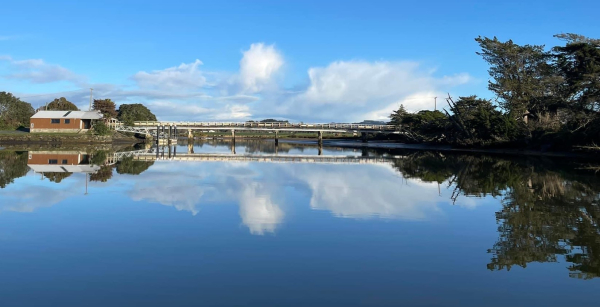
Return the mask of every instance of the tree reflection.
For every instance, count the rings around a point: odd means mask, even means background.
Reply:
[[[4,188],[8,185],[14,182],[14,179],[25,176],[29,170],[27,165],[28,157],[26,152],[0,151],[0,188]]]
[[[502,201],[502,209],[496,213],[499,237],[497,241],[488,252],[492,254],[491,262],[486,266],[491,270],[509,270],[514,266],[526,267],[530,262],[557,262],[561,256],[572,265],[568,267],[571,277],[588,279],[600,276],[600,178],[595,174],[579,170],[577,166],[570,164],[557,164],[550,161],[535,159],[507,159],[485,156],[459,155],[446,155],[428,152],[408,155],[406,159],[397,160],[393,165],[407,178],[416,178],[429,182],[448,183],[454,190],[452,197],[454,202],[460,195],[473,196],[487,196],[500,197]]]
[[[43,175],[44,177],[49,179],[51,182],[60,183],[62,180],[67,178],[71,176],[74,173],[68,172],[47,172],[43,173]]]
[[[154,163],[154,161],[136,161],[131,157],[126,157],[117,163],[116,170],[118,174],[124,174],[139,175],[151,167]]]

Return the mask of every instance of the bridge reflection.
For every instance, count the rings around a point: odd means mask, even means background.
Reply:
[[[191,144],[186,153],[178,153],[176,146],[155,147],[148,149],[115,153],[111,162],[114,163],[124,158],[131,158],[135,161],[155,161],[159,160],[180,161],[211,162],[221,162],[225,161],[236,162],[257,162],[280,163],[318,163],[341,164],[387,164],[399,159],[403,158],[403,156],[379,156],[375,157],[364,155],[360,156],[348,155],[322,155],[322,147],[319,147],[319,155],[312,155],[270,154],[236,154],[234,149],[230,154],[216,153],[194,153]]]

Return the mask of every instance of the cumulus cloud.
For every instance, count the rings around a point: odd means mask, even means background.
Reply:
[[[249,106],[245,105],[226,105],[220,112],[216,114],[211,117],[215,120],[243,120],[250,117],[251,115]]]
[[[295,114],[304,118],[315,118],[327,121],[341,120],[348,121],[355,121],[365,119],[386,119],[390,111],[398,107],[400,103],[404,103],[408,110],[432,109],[434,93],[449,86],[455,86],[469,81],[468,75],[447,76],[440,78],[435,78],[432,70],[424,69],[418,62],[377,62],[355,61],[337,61],[325,67],[317,67],[308,69],[309,85],[305,91],[289,98],[285,103],[277,107],[281,114]],[[365,116],[375,116],[375,118],[365,118]],[[424,104],[426,100],[430,101],[429,105]],[[421,99],[411,99],[419,96]]]
[[[85,81],[85,77],[78,75],[71,71],[59,65],[47,63],[41,59],[36,59],[16,60],[9,56],[1,56],[0,60],[5,61],[9,63],[11,73],[4,77],[11,79],[25,80],[30,82],[39,84],[66,81],[71,82],[78,85],[82,85]]]
[[[281,52],[272,45],[256,42],[243,52],[238,72],[220,73],[201,71],[202,61],[197,60],[160,70],[138,72],[131,77],[137,86],[130,88],[123,85],[97,84],[84,87],[94,87],[94,97],[112,99],[120,103],[144,103],[152,108],[160,120],[193,120],[240,121],[250,119],[279,118],[294,121],[315,122],[354,122],[366,119],[387,120],[390,113],[402,104],[410,111],[433,109],[434,97],[442,97],[454,87],[471,82],[471,77],[464,73],[438,77],[435,70],[413,61],[336,61],[324,66],[312,67],[307,70],[307,85],[291,89],[279,88],[277,80],[285,63]],[[59,81],[77,82],[81,77],[60,66],[48,64],[41,60],[29,60],[17,61],[4,55],[0,60],[9,61],[11,73],[5,77],[27,80],[36,83]],[[69,95],[68,99],[84,106],[89,94],[87,89]],[[54,97],[33,97],[31,102],[39,106]]]
[[[243,92],[252,93],[259,92],[272,85],[273,78],[283,65],[284,61],[282,56],[279,51],[276,50],[274,45],[266,45],[263,43],[256,43],[251,45],[249,49],[243,52],[243,56],[240,62],[240,68],[239,77]]]
[[[188,64],[183,63],[176,67],[172,67],[161,70],[156,70],[149,72],[141,71],[135,74],[132,78],[141,89],[155,89],[171,91],[182,90],[198,90],[206,85],[206,78],[202,73],[199,68],[203,63],[197,59],[193,62]]]

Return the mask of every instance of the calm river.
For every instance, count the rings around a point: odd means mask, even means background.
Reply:
[[[233,155],[231,143],[215,142],[185,146],[159,153],[143,150],[120,156],[97,149],[30,148],[26,151],[0,150],[0,306],[479,306],[598,306],[600,299],[600,174],[587,170],[588,164],[562,160],[450,154],[412,151],[380,152],[318,147],[261,141],[238,141]]]

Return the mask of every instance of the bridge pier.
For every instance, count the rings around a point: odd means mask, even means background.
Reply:
[[[318,154],[320,157],[323,153],[322,152],[322,147],[320,144],[318,147]]]
[[[319,146],[322,146],[323,140],[323,133],[322,131],[318,131],[318,142]]]
[[[193,154],[194,152],[194,146],[193,148],[194,143],[189,141],[188,139],[188,154]]]
[[[193,139],[194,137],[192,131],[192,129],[188,129],[188,139]]]
[[[160,137],[160,125],[157,125],[156,134],[156,143],[157,149],[158,149]]]
[[[275,130],[275,145],[277,146],[279,142],[278,135],[278,130]]]
[[[363,143],[367,143],[368,141],[368,136],[369,138],[368,132],[361,132],[361,139]]]

